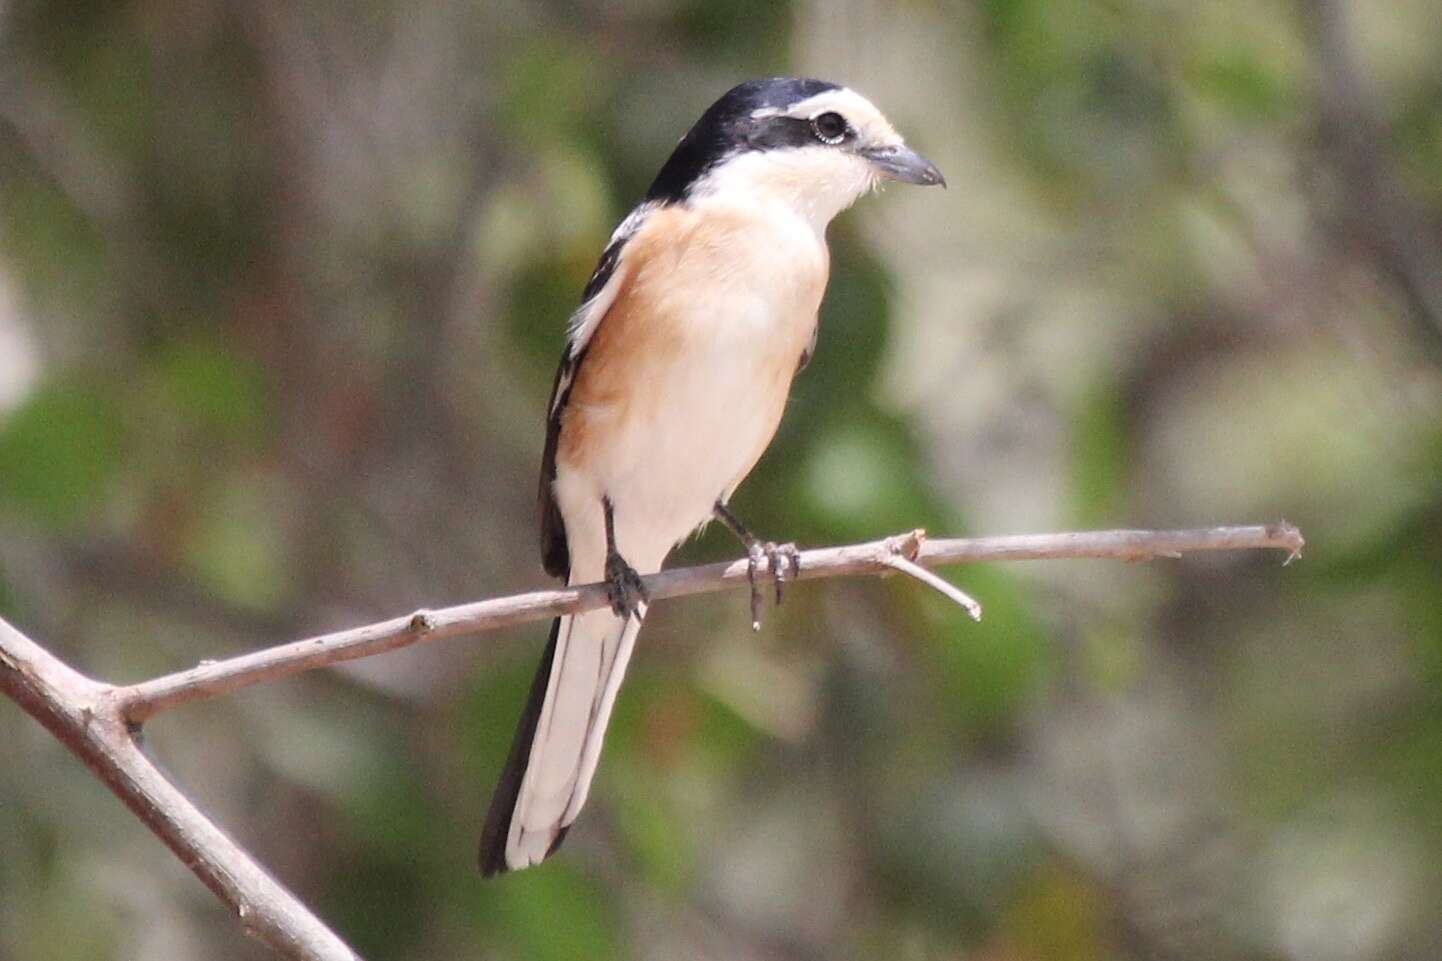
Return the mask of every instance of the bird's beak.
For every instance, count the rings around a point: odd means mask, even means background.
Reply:
[[[936,166],[914,151],[902,144],[889,144],[863,149],[861,153],[882,175],[890,179],[917,185],[940,185],[945,189],[946,183],[944,177]]]

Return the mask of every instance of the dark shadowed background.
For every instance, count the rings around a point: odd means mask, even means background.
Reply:
[[[1284,571],[1274,553],[1141,564],[1064,562],[959,569],[949,574],[987,606],[980,626],[912,582],[873,579],[800,585],[754,637],[741,593],[659,604],[631,669],[590,805],[559,856],[541,870],[483,883],[473,864],[480,820],[544,637],[544,625],[425,646],[175,711],[147,727],[149,749],[212,815],[371,959],[569,959],[1428,959],[1442,955],[1442,36],[1436,0],[988,0],[397,2],[0,0],[0,613],[88,673],[125,682],[324,630],[544,584],[534,501],[546,398],[565,323],[607,235],[699,111],[740,78],[794,72],[853,84],[947,173],[949,192],[893,189],[838,220],[819,348],[772,447],[735,505],[764,534],[813,546],[922,528],[954,535],[1293,520],[1309,538],[1308,558]],[[0,960],[205,961],[267,957],[167,851],[28,717],[0,702]],[[672,561],[733,557],[730,536],[715,530]]]

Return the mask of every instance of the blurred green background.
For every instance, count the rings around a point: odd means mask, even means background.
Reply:
[[[987,606],[980,626],[912,582],[873,579],[800,585],[754,637],[741,593],[658,605],[634,661],[590,805],[558,857],[542,869],[483,883],[474,868],[476,834],[544,637],[544,625],[425,646],[168,713],[146,728],[148,748],[197,800],[368,957],[382,959],[1431,959],[1442,954],[1442,41],[1437,0],[990,0],[387,2],[0,0],[0,613],[84,671],[118,682],[405,611],[541,586],[534,498],[546,399],[566,320],[606,238],[693,118],[735,81],[778,72],[820,76],[860,88],[948,175],[948,193],[893,189],[838,220],[820,343],[773,446],[734,504],[759,532],[813,546],[925,527],[940,535],[1293,520],[1309,536],[1308,558],[1284,571],[1274,553],[1139,564],[1060,562],[958,569],[950,574]],[[27,716],[0,701],[0,960],[178,961],[267,957],[169,853]],[[672,562],[735,556],[726,532],[711,532]]]

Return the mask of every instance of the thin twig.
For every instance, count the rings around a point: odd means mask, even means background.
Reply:
[[[887,559],[887,564],[897,570],[910,576],[961,606],[974,621],[980,622],[982,615],[982,608],[980,603],[956,586],[898,553]]]
[[[206,662],[184,671],[113,690],[113,696],[127,722],[138,725],[163,710],[305,671],[392,650],[421,641],[484,631],[605,606],[609,603],[604,585],[592,584],[498,598],[405,616],[287,644],[225,660]],[[891,559],[902,555],[924,567],[992,561],[1081,558],[1144,560],[1202,551],[1268,549],[1288,550],[1289,559],[1299,555],[1305,542],[1296,527],[1285,522],[1271,525],[1168,531],[1119,530],[959,539],[925,539],[920,531],[856,545],[802,551],[799,570],[788,580],[884,573],[896,569]],[[643,578],[648,597],[654,600],[750,585],[747,559],[666,571]]]

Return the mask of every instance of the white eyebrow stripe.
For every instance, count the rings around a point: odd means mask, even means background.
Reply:
[[[788,116],[811,118],[829,110],[862,115],[879,115],[878,109],[863,97],[848,88],[843,87],[832,90],[827,90],[794,104],[787,112]]]
[[[771,107],[763,107],[755,110],[749,115],[753,119],[764,119],[782,114],[781,108]]]
[[[863,140],[876,143],[902,142],[902,138],[873,104],[864,97],[849,88],[843,87],[825,91],[798,102],[784,112],[787,116],[811,120],[823,113],[835,111],[843,115],[859,133]]]

